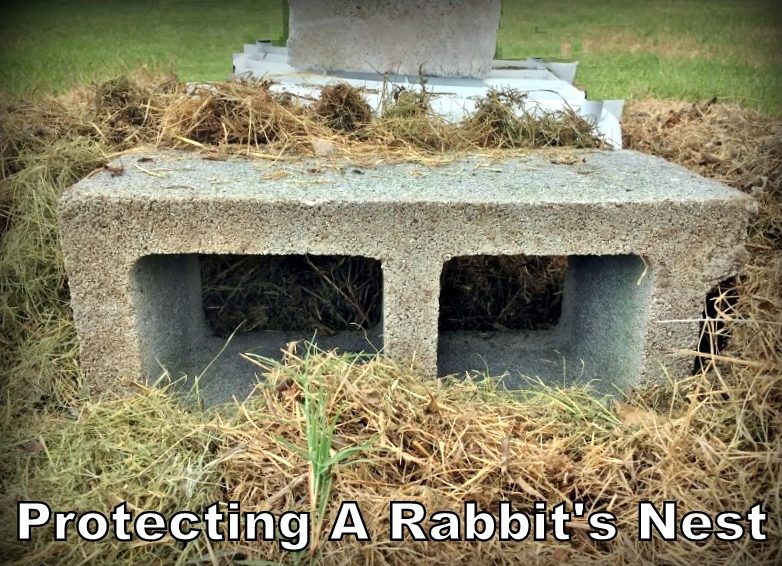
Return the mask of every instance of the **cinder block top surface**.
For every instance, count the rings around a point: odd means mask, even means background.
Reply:
[[[535,154],[503,160],[481,157],[470,157],[439,166],[428,166],[412,163],[385,165],[368,168],[320,159],[305,159],[289,162],[273,162],[236,158],[223,161],[208,160],[196,154],[172,151],[125,155],[110,167],[74,185],[63,196],[63,208],[97,197],[103,200],[150,199],[156,201],[245,200],[313,205],[328,203],[364,203],[501,204],[508,205],[583,204],[587,205],[645,203],[654,204],[720,201],[727,205],[753,208],[753,199],[720,183],[704,178],[659,158],[626,150],[599,152],[586,151],[568,155],[576,164],[557,164],[550,154]],[[109,172],[120,168],[121,174]]]

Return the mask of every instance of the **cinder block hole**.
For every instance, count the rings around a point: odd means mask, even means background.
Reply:
[[[328,337],[340,331],[368,330],[380,324],[382,305],[382,278],[380,262],[374,259],[356,256],[272,255],[201,255],[199,259],[202,283],[204,312],[210,328],[216,336],[227,337],[235,331],[244,332],[259,330],[317,332]]]
[[[734,276],[717,284],[707,295],[705,299],[700,328],[698,351],[704,355],[696,356],[693,369],[693,375],[708,368],[712,362],[711,355],[719,355],[727,346],[730,339],[729,329],[725,324],[725,319],[733,314],[739,298],[736,286],[737,282]]]
[[[654,272],[641,257],[630,255],[601,256],[467,256],[454,258],[445,264],[441,276],[438,357],[438,371],[441,376],[477,372],[504,377],[504,385],[509,388],[528,387],[527,377],[536,377],[548,382],[564,384],[587,380],[602,380],[606,383],[616,383],[636,374],[642,359],[645,328]]]
[[[172,377],[201,375],[200,392],[209,404],[244,395],[252,389],[261,370],[242,357],[243,352],[280,360],[283,348],[291,341],[313,341],[322,349],[346,352],[370,352],[381,349],[382,276],[380,262],[370,258],[351,256],[265,255],[217,255],[178,254],[146,256],[137,262],[131,278],[145,368],[151,376],[159,375],[164,367]]]
[[[497,256],[477,255],[456,257],[445,263],[441,276],[439,331],[467,330],[472,331],[540,330],[554,327],[560,319],[561,302],[567,264],[566,256]]]

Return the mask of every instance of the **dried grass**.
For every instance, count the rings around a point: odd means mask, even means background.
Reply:
[[[473,500],[490,509],[502,497],[522,509],[535,498],[567,499],[581,476],[575,469],[588,445],[607,438],[619,422],[613,413],[585,390],[556,391],[539,387],[518,401],[495,393],[491,384],[457,381],[445,386],[438,382],[424,382],[409,372],[377,359],[365,364],[335,355],[303,356],[289,350],[283,364],[267,365],[270,385],[242,407],[238,416],[223,425],[227,436],[236,443],[223,445],[232,456],[225,461],[226,494],[248,508],[262,508],[277,511],[311,508],[308,484],[312,464],[300,456],[306,423],[301,405],[306,394],[299,376],[307,375],[310,388],[325,392],[327,415],[337,415],[333,450],[362,445],[365,449],[334,471],[330,508],[323,522],[328,525],[335,519],[339,501],[357,501],[374,543],[325,543],[325,536],[311,546],[311,554],[324,564],[362,563],[399,564],[432,560],[465,563],[494,559],[517,560],[519,548],[492,544],[388,543],[388,504],[392,501],[416,500],[430,509],[460,509],[464,501]],[[284,558],[277,549],[239,544],[236,549],[247,557],[274,560]],[[542,557],[564,545],[553,544],[543,549]]]
[[[8,194],[7,229],[0,239],[0,390],[6,391],[21,406],[55,397],[72,395],[77,387],[76,345],[69,305],[69,297],[59,240],[57,217],[57,200],[61,191],[106,162],[103,148],[92,140],[83,137],[67,138],[29,146],[19,145],[20,153],[13,156],[11,170],[19,169],[1,182],[0,188]]]
[[[779,408],[757,397],[775,387],[771,381],[733,383],[735,397],[725,398],[725,390],[696,377],[680,386],[661,413],[637,404],[610,410],[587,389],[551,389],[539,384],[516,399],[495,392],[490,383],[458,382],[422,382],[404,370],[380,361],[360,364],[335,356],[301,357],[289,351],[284,364],[269,368],[270,385],[243,406],[237,418],[224,424],[224,434],[235,441],[224,445],[227,496],[247,507],[280,511],[312,507],[307,486],[312,464],[300,456],[306,423],[301,407],[305,394],[298,376],[307,374],[310,385],[325,393],[327,415],[338,415],[333,449],[364,445],[366,449],[334,471],[328,525],[334,520],[339,501],[357,501],[372,536],[373,543],[330,543],[321,538],[310,551],[321,564],[365,563],[403,564],[411,561],[468,564],[480,562],[516,564],[521,557],[547,563],[648,563],[691,564],[694,558],[721,563],[778,559],[776,544],[728,545],[636,541],[637,502],[647,500],[659,506],[666,500],[678,500],[680,511],[742,509],[761,499],[773,510],[779,487],[779,465],[769,465],[768,455],[779,446],[762,423]],[[388,542],[388,503],[413,500],[431,510],[461,510],[464,501],[476,501],[480,508],[496,512],[497,501],[511,501],[514,509],[530,512],[534,501],[584,501],[588,510],[610,510],[618,517],[619,537],[609,543],[593,543],[577,528],[570,543],[552,541],[500,544],[495,540],[484,543]],[[237,551],[248,558],[283,559],[277,548],[238,543]],[[769,526],[770,541],[779,530],[779,524]],[[749,402],[736,402],[750,390],[753,394]]]
[[[713,564],[780,563],[782,528],[782,262],[780,198],[780,123],[735,106],[644,103],[629,107],[624,128],[630,145],[659,154],[758,196],[761,208],[750,239],[751,259],[736,282],[737,302],[719,301],[717,312],[732,336],[725,350],[706,358],[706,368],[690,378],[647,388],[611,407],[584,388],[552,389],[537,383],[516,398],[495,390],[494,382],[423,382],[406,370],[380,360],[289,351],[282,365],[256,359],[266,370],[269,382],[230,415],[186,411],[157,389],[142,389],[132,399],[82,399],[54,212],[58,191],[104,161],[115,123],[124,134],[118,146],[139,135],[133,121],[109,110],[106,119],[79,120],[91,111],[84,99],[40,125],[29,120],[47,111],[16,104],[22,115],[2,118],[18,124],[2,140],[3,187],[12,187],[9,227],[0,245],[0,283],[3,367],[8,370],[0,414],[4,439],[0,464],[3,541],[11,540],[16,499],[44,499],[60,509],[107,511],[123,499],[142,509],[199,509],[210,501],[238,500],[248,510],[316,510],[316,520],[328,526],[341,501],[357,500],[373,537],[373,543],[325,543],[326,528],[304,556],[283,555],[275,543],[155,544],[54,542],[43,532],[31,545],[3,542],[0,552],[19,563],[229,563],[241,559],[344,564],[471,563],[618,563]],[[571,542],[395,543],[387,540],[388,502],[406,499],[421,502],[429,509],[459,509],[467,498],[495,512],[497,500],[510,500],[516,509],[527,510],[534,500],[582,500],[589,510],[611,510],[619,519],[619,536],[611,542],[593,543],[576,527]],[[637,503],[678,500],[680,511],[742,511],[761,500],[769,514],[768,542],[637,542],[636,534]],[[252,127],[231,130],[226,122],[185,121],[184,110],[162,119],[164,106],[148,103],[154,122],[179,135],[207,122],[216,144],[231,145],[218,129],[252,132],[245,138],[274,151],[311,152],[310,138],[256,136],[270,121],[256,121],[252,105],[231,106],[232,118]],[[354,143],[303,121],[342,151],[363,159],[378,140]],[[401,142],[386,155],[419,159],[433,154]],[[344,457],[324,467],[323,446]],[[259,148],[237,145],[232,151],[255,152]],[[164,97],[192,97],[171,90]]]
[[[569,107],[555,112],[536,112],[534,106],[528,103],[526,94],[514,89],[495,90],[491,88],[485,97],[476,102],[476,111],[466,119],[465,127],[467,138],[480,147],[519,148],[536,148],[558,146],[566,146],[580,148],[594,148],[601,147],[602,143],[595,131],[595,127]]]
[[[325,122],[331,129],[342,132],[351,133],[368,126],[372,119],[372,110],[360,91],[346,83],[323,86],[319,99],[313,105],[313,110],[316,116]]]
[[[155,116],[151,114],[149,105],[152,94],[137,83],[124,76],[97,85],[95,95],[95,116],[98,123],[102,125],[101,130],[109,132],[110,137],[107,141],[111,144],[127,147],[148,141],[147,133],[155,127],[154,122]]]
[[[10,98],[0,92],[0,179],[5,180],[25,167],[24,159],[31,154],[43,152],[47,146],[54,142],[75,139],[85,134],[89,129],[89,125],[84,123],[78,111],[59,100],[47,99],[34,104]]]
[[[290,144],[303,144],[302,138],[306,137],[314,125],[308,124],[303,115],[302,107],[294,105],[284,97],[271,92],[267,81],[244,80],[189,87],[180,84],[172,93],[155,101],[160,117],[160,125],[156,142],[165,146],[184,147],[195,144],[220,146],[237,145],[253,148],[273,143]]]
[[[383,102],[379,118],[374,125],[373,133],[388,145],[409,146],[423,150],[441,152],[457,149],[466,142],[457,126],[449,123],[433,111],[431,104],[432,94],[423,82],[418,89],[410,89],[400,86],[394,86]]]
[[[567,261],[565,257],[531,256],[469,256],[454,258],[445,264],[441,277],[440,330],[535,330],[553,327],[559,318]]]
[[[11,543],[16,537],[15,500],[44,500],[56,509],[77,511],[98,510],[107,515],[113,507],[125,501],[129,511],[154,510],[169,515],[181,508],[197,510],[221,498],[221,473],[216,456],[220,444],[219,431],[201,416],[186,410],[162,389],[141,388],[134,398],[120,400],[98,399],[42,411],[25,421],[25,426],[13,426],[8,411],[3,416],[3,453],[18,458],[19,466],[11,471],[17,478],[13,485],[4,482],[0,518],[0,554],[6,563],[19,551]],[[209,553],[204,540],[184,546],[170,539],[159,544],[138,542],[120,543],[110,537],[100,542],[83,545],[50,541],[45,536],[28,546],[19,564],[136,564],[185,563]]]
[[[368,329],[380,323],[382,275],[379,262],[360,257],[342,256],[304,256],[204,256],[201,260],[201,271],[204,284],[204,301],[206,316],[211,328],[218,336],[229,337],[240,325],[243,332],[261,328],[265,330],[316,330],[321,334],[329,335],[340,330]]]
[[[324,86],[317,100],[311,101],[272,91],[269,81],[249,79],[200,85],[186,85],[167,79],[157,84],[120,78],[95,87],[93,126],[105,141],[115,147],[125,148],[143,143],[212,151],[218,146],[224,151],[243,152],[312,153],[312,139],[324,140],[337,149],[339,155],[349,158],[376,155],[387,161],[428,159],[421,152],[432,154],[463,151],[551,147],[601,147],[601,142],[594,126],[571,110],[543,113],[527,102],[524,94],[513,90],[491,90],[477,104],[476,112],[459,123],[449,123],[431,110],[431,93],[423,83],[420,89],[390,88],[378,116],[374,115],[360,90],[345,83]]]

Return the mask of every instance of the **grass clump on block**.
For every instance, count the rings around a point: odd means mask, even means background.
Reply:
[[[127,147],[148,141],[143,134],[147,131],[154,129],[150,121],[154,118],[149,105],[152,94],[135,81],[124,75],[96,86],[95,101],[95,114],[99,121],[110,136],[109,143]]]
[[[385,140],[390,144],[412,147],[429,151],[444,152],[458,147],[461,142],[454,125],[448,123],[440,116],[433,112],[431,105],[432,93],[426,89],[426,84],[422,81],[419,89],[394,86],[382,107],[381,115],[374,128],[374,132],[381,140]]]
[[[514,148],[533,148],[566,146],[580,148],[595,148],[603,146],[595,127],[571,108],[550,112],[541,112],[529,107],[526,102],[526,94],[515,89],[490,89],[484,97],[477,101],[475,111],[466,120],[464,126],[468,138],[479,147]]]
[[[11,100],[0,101],[7,110],[0,132],[2,167],[11,172],[13,156],[25,147],[39,147],[48,140],[82,136],[100,142],[114,150],[123,150],[140,145],[201,150],[211,153],[233,153],[273,155],[313,154],[313,139],[329,150],[314,153],[356,160],[410,161],[431,162],[449,152],[562,146],[577,147],[596,147],[600,146],[594,127],[570,110],[545,114],[525,107],[523,94],[512,90],[493,90],[477,103],[476,111],[461,123],[450,123],[431,110],[432,92],[423,84],[418,88],[393,87],[376,118],[360,90],[345,83],[326,85],[315,101],[274,90],[271,81],[248,79],[191,85],[181,83],[170,77],[137,79],[123,76],[55,101],[44,101],[34,106]],[[27,113],[42,117],[25,122]]]
[[[346,83],[338,83],[323,87],[319,98],[313,105],[312,110],[328,127],[336,131],[347,133],[353,133],[369,124],[372,119],[372,110],[358,89]]]
[[[179,85],[174,93],[158,101],[161,105],[161,123],[158,144],[180,146],[185,144],[211,146],[239,145],[253,147],[278,142],[285,143],[298,136],[305,136],[307,126],[303,121],[300,108],[288,103],[284,98],[270,92],[268,81],[243,80],[190,87]]]

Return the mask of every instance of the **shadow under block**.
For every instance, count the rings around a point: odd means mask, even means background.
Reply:
[[[60,200],[62,239],[83,370],[95,390],[122,388],[134,380],[157,378],[165,367],[172,377],[200,374],[226,343],[211,334],[203,314],[198,254],[303,254],[363,256],[381,261],[383,284],[382,325],[368,332],[346,332],[317,340],[319,347],[382,353],[429,376],[488,369],[495,376],[507,371],[506,387],[522,386],[522,374],[560,383],[594,379],[604,390],[627,389],[645,380],[689,373],[693,357],[677,355],[676,350],[696,348],[704,297],[715,284],[736,273],[744,257],[747,228],[756,203],[750,197],[655,157],[621,150],[580,152],[578,165],[555,164],[543,153],[503,160],[471,157],[433,168],[417,164],[384,165],[366,169],[308,160],[279,163],[242,160],[210,161],[186,152],[145,153],[144,170],[133,166],[142,154],[121,156],[122,176],[101,171],[69,188]],[[569,256],[561,316],[555,328],[535,332],[438,332],[440,278],[444,263],[454,256],[515,254]],[[210,402],[247,394],[255,382],[257,369],[238,354],[251,351],[274,357],[291,340],[313,338],[305,333],[259,331],[237,336],[204,375],[201,385]]]

